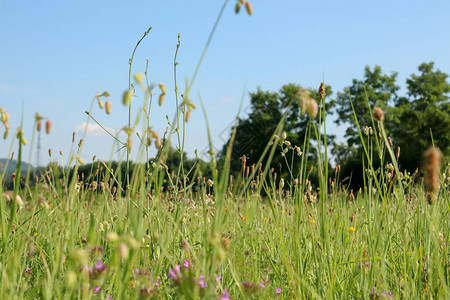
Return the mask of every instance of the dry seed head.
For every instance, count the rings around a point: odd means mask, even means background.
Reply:
[[[47,120],[45,126],[46,135],[47,133],[48,135],[51,131],[52,127],[52,122],[51,120]]]
[[[39,121],[37,124],[37,131],[40,132],[42,128],[42,121]]]
[[[108,115],[111,114],[112,110],[112,102],[109,100],[105,102],[105,110]]]
[[[324,83],[325,82],[321,82],[321,84],[318,91],[319,95],[321,99],[325,99],[324,98],[326,95],[326,90],[325,92],[326,88],[325,90],[326,87]]]
[[[384,114],[381,108],[379,107],[375,107],[374,112],[373,110],[373,115],[376,120],[379,121],[383,121],[384,119]]]
[[[52,150],[50,147],[48,150],[49,157],[53,156],[52,155]]]
[[[72,143],[75,143],[76,136],[76,132],[74,130],[72,137]]]
[[[250,1],[246,1],[245,3],[245,7],[248,14],[249,15],[251,16],[253,14],[253,10],[252,5]]]
[[[430,192],[428,196],[428,200],[430,204],[435,202],[436,198],[440,185],[440,167],[442,160],[442,154],[439,149],[433,147],[429,147],[423,154],[423,169],[426,177],[424,177],[427,188]]]

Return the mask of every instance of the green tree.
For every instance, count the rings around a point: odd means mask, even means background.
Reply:
[[[353,79],[351,86],[344,88],[344,92],[338,92],[337,97],[337,107],[336,111],[338,115],[336,122],[337,125],[348,125],[345,134],[346,141],[349,147],[356,145],[359,150],[361,147],[360,137],[354,122],[353,110],[350,101],[350,97],[360,126],[372,126],[371,117],[368,110],[367,99],[371,108],[378,106],[384,110],[387,106],[395,104],[398,100],[397,93],[400,87],[396,83],[396,79],[398,74],[394,72],[390,75],[383,74],[380,66],[375,66],[372,71],[369,66],[365,66],[364,76],[363,80]]]
[[[388,112],[395,116],[387,120],[387,124],[394,142],[401,147],[402,153],[400,160],[401,167],[412,171],[419,166],[422,153],[432,144],[431,135],[432,134],[435,145],[440,148],[444,155],[448,157],[450,150],[450,103],[449,101],[450,85],[447,80],[449,75],[440,71],[434,69],[434,62],[424,63],[418,66],[419,75],[413,74],[406,80],[408,92],[407,93],[408,97],[401,98],[393,109]]]
[[[334,144],[332,153],[336,158],[336,162],[341,165],[341,178],[345,179],[345,184],[349,184],[353,187],[357,187],[363,185],[363,159],[365,159],[365,154],[361,142],[359,133],[354,118],[354,111],[356,115],[361,129],[365,126],[372,127],[372,117],[369,111],[368,102],[372,110],[374,106],[379,106],[384,110],[391,105],[397,104],[399,100],[397,93],[400,87],[396,84],[397,74],[395,71],[391,75],[383,74],[382,70],[380,66],[376,66],[372,69],[367,65],[364,70],[364,79],[352,79],[352,85],[345,88],[343,92],[338,92],[337,97],[337,106],[336,111],[338,116],[335,122],[338,125],[348,125],[344,136],[347,142],[343,144]],[[379,162],[375,156],[373,163],[376,166]],[[353,102],[353,109],[351,104]]]
[[[307,126],[310,121],[308,116],[302,116],[301,112],[298,92],[302,90],[301,86],[296,84],[288,84],[281,87],[280,92],[275,92],[263,91],[259,89],[255,92],[250,94],[250,103],[251,107],[248,117],[239,120],[236,129],[236,136],[233,144],[231,164],[231,171],[235,174],[241,170],[241,158],[246,155],[247,161],[247,167],[257,163],[282,117],[286,114],[283,130],[287,136],[286,140],[290,142],[292,146],[296,146],[303,147],[303,143],[307,130]],[[281,149],[273,158],[271,165],[276,170],[282,174],[286,175],[287,171],[285,159],[281,154]],[[319,96],[317,90],[310,90],[310,96],[319,103]],[[222,163],[223,162],[230,139],[224,146],[220,154]],[[330,109],[334,102],[330,102],[326,101],[326,110]],[[294,165],[298,165],[300,161],[300,156],[294,159]],[[327,96],[332,93],[331,89],[328,85],[326,91]],[[327,136],[330,141],[332,136]],[[313,133],[310,137],[314,138]]]

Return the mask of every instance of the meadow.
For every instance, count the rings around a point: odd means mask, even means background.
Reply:
[[[409,173],[398,168],[399,149],[394,148],[383,126],[384,112],[367,104],[372,123],[360,127],[355,113],[354,117],[364,151],[364,185],[358,190],[352,190],[343,185],[339,165],[330,169],[325,121],[325,84],[318,83],[320,100],[316,102],[307,92],[299,91],[298,101],[303,113],[309,116],[308,133],[303,145],[292,145],[283,129],[284,117],[279,123],[257,164],[247,165],[245,156],[240,159],[241,172],[231,175],[232,143],[228,146],[224,161],[219,163],[210,140],[210,159],[205,173],[199,162],[189,167],[183,161],[185,132],[192,110],[201,108],[208,124],[208,116],[199,97],[199,108],[190,99],[191,90],[223,10],[217,19],[193,76],[186,84],[186,89],[182,94],[175,88],[177,111],[164,134],[151,130],[151,105],[163,105],[167,91],[164,85],[150,86],[146,72],[133,74],[133,55],[150,30],[137,42],[130,60],[129,81],[121,100],[123,105],[141,107],[139,115],[134,119],[128,114],[128,124],[123,130],[128,137],[123,140],[111,133],[111,137],[126,151],[126,159],[115,164],[94,158],[87,173],[79,171],[85,163],[81,158],[85,136],[73,138],[72,151],[64,156],[55,150],[49,153],[52,161],[43,172],[22,171],[23,147],[33,147],[35,132],[46,129],[50,134],[52,124],[36,114],[32,141],[25,140],[23,127],[10,132],[12,155],[17,160],[16,171],[12,174],[13,190],[5,190],[6,171],[0,177],[0,277],[0,299],[333,299],[446,299],[450,297],[450,214],[450,167],[440,165],[441,155],[433,146],[426,151],[423,172]],[[96,114],[111,113],[113,96],[106,92],[94,96],[91,106],[86,111],[88,122],[96,122]],[[275,156],[284,157],[291,176],[283,178],[269,165]],[[171,145],[175,145],[181,160],[176,168],[169,168],[166,164]],[[7,133],[9,116],[6,107],[1,109],[3,129]],[[178,39],[173,65],[176,85],[177,54],[180,43]],[[240,5],[252,14],[250,2],[238,1]],[[141,163],[131,163],[131,150],[140,158]],[[157,156],[150,159],[148,150],[156,146]],[[317,182],[310,180],[312,169],[318,174]],[[300,167],[293,166],[293,156],[301,160]],[[373,163],[375,156],[382,162],[380,167]],[[317,141],[309,148],[312,136]]]

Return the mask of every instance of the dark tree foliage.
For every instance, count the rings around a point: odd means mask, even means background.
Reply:
[[[395,146],[401,146],[401,155],[399,161],[401,170],[413,171],[420,166],[421,154],[432,144],[430,131],[432,131],[435,145],[441,149],[445,156],[449,156],[450,134],[450,107],[449,98],[450,86],[447,81],[448,75],[438,70],[434,70],[434,62],[421,64],[418,68],[419,74],[413,74],[406,81],[408,91],[406,96],[401,97],[397,95],[399,87],[396,83],[397,72],[390,75],[383,74],[380,66],[375,66],[372,71],[369,67],[365,68],[364,78],[360,80],[354,79],[351,86],[338,93],[337,100],[337,108],[338,118],[335,122],[339,125],[345,124],[349,126],[346,131],[345,136],[347,144],[334,144],[333,153],[337,163],[341,164],[341,178],[347,178],[354,188],[362,185],[363,160],[365,156],[359,134],[356,126],[350,101],[351,98],[361,130],[365,126],[372,127],[372,123],[367,104],[367,100],[372,110],[377,105],[385,111],[385,128],[388,134],[392,139]],[[379,158],[375,155],[372,160],[375,168],[379,168]],[[367,169],[367,159],[365,165]]]
[[[384,110],[387,106],[391,105],[397,102],[397,92],[400,87],[396,84],[397,72],[390,75],[383,74],[380,66],[375,66],[372,71],[369,66],[365,66],[364,76],[363,80],[353,79],[351,86],[345,88],[343,92],[337,92],[337,107],[336,111],[338,115],[336,122],[337,125],[348,125],[345,134],[348,146],[351,147],[356,145],[359,150],[361,146],[360,137],[354,122],[354,118],[350,98],[351,98],[358,121],[361,127],[368,126],[372,126],[371,118],[367,104],[367,98],[371,108],[378,106]]]
[[[447,80],[449,75],[434,69],[434,62],[420,64],[422,65],[418,66],[419,75],[413,74],[406,80],[408,92],[408,96],[400,100],[396,106],[387,112],[394,116],[389,118],[387,123],[392,137],[395,144],[401,147],[402,153],[400,160],[401,167],[410,171],[414,171],[419,166],[421,158],[421,154],[432,144],[431,133],[433,138],[435,146],[440,148],[445,156],[449,156],[450,152],[450,104],[449,100],[450,84]]]
[[[297,92],[303,88],[296,84],[286,84],[277,92],[263,91],[259,88],[255,93],[250,93],[250,97],[251,113],[245,118],[239,119],[236,128],[236,136],[232,146],[231,173],[236,175],[241,169],[241,157],[246,156],[247,160],[246,165],[250,166],[257,163],[264,151],[284,114],[286,114],[283,130],[287,135],[287,139],[293,145],[303,148],[303,144],[308,124],[311,121],[307,115],[301,116],[301,112]],[[276,152],[271,165],[278,174],[287,175],[287,171],[285,159],[280,153],[281,149]],[[223,163],[230,139],[224,146],[220,154],[220,161]],[[315,99],[319,104],[319,96],[317,90],[311,90],[311,97]],[[300,157],[294,158],[294,170],[297,170],[300,162]],[[333,102],[326,103],[326,109],[329,110],[333,104]],[[327,86],[326,94],[331,95],[331,88]],[[327,138],[331,139],[334,137],[330,136]],[[314,138],[313,133],[310,137]]]

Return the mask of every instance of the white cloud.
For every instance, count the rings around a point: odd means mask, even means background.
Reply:
[[[95,124],[83,122],[84,123],[79,124],[75,126],[75,132],[79,133],[83,133],[86,130],[86,131],[87,135],[100,137],[98,136],[108,136],[109,134],[102,128],[97,124]],[[107,130],[112,134],[114,135],[117,133],[117,129],[116,129],[109,127],[103,127]],[[86,129],[86,125],[87,125],[87,129]]]

